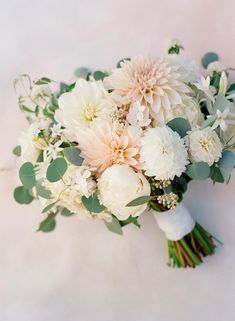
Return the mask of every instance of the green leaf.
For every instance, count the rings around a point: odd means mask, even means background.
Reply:
[[[21,146],[19,145],[15,147],[12,152],[14,152],[12,153],[18,157],[22,156],[21,155]]]
[[[221,173],[223,176],[225,181],[228,181],[230,177],[231,173],[235,166],[235,156],[233,152],[231,151],[225,150],[227,151],[224,151],[221,158],[217,164],[219,166]]]
[[[132,207],[141,205],[149,202],[153,197],[149,196],[143,196],[139,197],[133,200],[126,205],[126,207]]]
[[[172,188],[172,191],[177,194],[182,194],[186,192],[187,190],[187,181],[183,176],[179,177],[176,176],[172,182],[171,184]]]
[[[138,218],[136,217],[129,216],[129,218],[125,220],[121,221],[119,221],[119,222],[122,227],[127,225],[129,224],[133,224],[140,228],[140,225],[138,221]]]
[[[43,77],[39,79],[34,83],[37,85],[41,85],[50,83],[52,81],[50,79],[46,77]]]
[[[60,92],[61,94],[66,92],[70,92],[75,86],[75,83],[73,83],[69,85],[62,82],[60,84]]]
[[[213,182],[224,183],[224,178],[220,170],[220,168],[215,165],[214,164],[211,168],[210,172],[210,176],[213,181]]]
[[[41,222],[39,227],[37,231],[50,232],[54,230],[56,226],[56,221],[55,219],[56,213],[49,213],[46,219]]]
[[[42,211],[42,213],[45,213],[51,210],[58,202],[58,200],[54,202],[45,207]]]
[[[88,74],[92,73],[91,72],[91,70],[85,67],[81,67],[77,68],[74,72],[74,75],[79,78],[83,78],[86,79]]]
[[[49,166],[47,170],[46,176],[49,182],[54,182],[58,181],[62,179],[66,171],[68,166],[66,160],[63,158],[56,158]]]
[[[207,179],[210,175],[210,169],[209,165],[205,162],[196,162],[187,166],[186,173],[190,178],[197,180],[203,180]]]
[[[222,113],[228,105],[229,103],[225,96],[222,94],[218,94],[215,101],[213,108],[214,113],[216,113],[217,110],[220,110]]]
[[[218,61],[219,59],[219,58],[218,54],[217,54],[213,52],[209,52],[207,53],[203,56],[201,61],[204,68],[206,69],[209,64],[215,61]]]
[[[64,155],[69,162],[74,165],[78,166],[82,165],[84,159],[80,156],[81,151],[77,148],[73,146],[71,146],[63,149]]]
[[[34,167],[32,163],[28,162],[25,162],[21,167],[19,171],[19,176],[22,183],[26,188],[30,189],[36,185],[36,181]]]
[[[105,224],[109,231],[110,231],[117,234],[122,235],[123,233],[121,225],[118,219],[114,216],[112,217],[112,221],[110,222],[105,221]]]
[[[100,204],[99,200],[96,193],[94,193],[88,198],[84,196],[82,198],[82,202],[85,207],[89,212],[94,213],[98,213],[102,212],[105,208],[104,206]]]
[[[95,71],[93,74],[93,76],[96,81],[101,80],[103,80],[107,75],[107,74],[101,71]]]
[[[167,123],[167,126],[171,128],[172,130],[177,132],[181,138],[185,137],[187,134],[187,132],[191,130],[191,126],[188,120],[183,118],[178,117],[173,119]]]
[[[69,216],[74,215],[74,213],[70,211],[66,208],[63,208],[61,212],[61,215],[64,216]]]
[[[227,90],[227,92],[235,91],[235,83],[231,84]]]
[[[38,196],[39,196],[46,199],[50,199],[51,197],[51,192],[44,187],[40,181],[39,180],[36,184],[36,189]]]
[[[217,115],[213,115],[209,117],[202,123],[201,128],[202,129],[204,129],[210,126],[212,126],[217,118]]]
[[[33,200],[34,199],[29,190],[27,189],[23,186],[18,186],[14,191],[14,197],[15,201],[21,204],[30,204]]]

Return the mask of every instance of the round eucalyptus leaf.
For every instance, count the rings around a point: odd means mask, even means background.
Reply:
[[[53,161],[48,167],[46,175],[48,181],[52,182],[56,182],[62,179],[67,169],[67,163],[65,159],[61,157],[54,160]]]
[[[210,177],[210,168],[208,164],[204,162],[196,162],[187,166],[186,173],[190,178],[197,180],[204,180]]]
[[[36,181],[34,167],[32,163],[28,162],[25,162],[21,167],[19,171],[19,176],[22,183],[26,188],[30,189],[36,185]]]
[[[84,159],[80,156],[80,151],[77,147],[71,146],[63,149],[64,153],[64,155],[69,162],[74,165],[78,166],[82,165]]]
[[[39,227],[37,231],[50,232],[54,230],[56,226],[56,222],[55,218],[56,214],[54,213],[50,213],[46,219],[41,222]]]
[[[209,52],[207,53],[203,56],[201,61],[204,68],[206,69],[209,64],[215,61],[218,61],[219,59],[219,58],[218,54],[217,54],[213,52]]]
[[[33,200],[34,199],[32,195],[31,194],[28,189],[27,189],[23,186],[18,186],[14,191],[14,197],[15,201],[19,203],[20,204],[30,204]]]
[[[184,118],[178,117],[177,117],[168,122],[167,125],[169,127],[174,131],[178,133],[181,138],[185,137],[187,134],[187,132],[191,130],[191,126],[188,120]]]

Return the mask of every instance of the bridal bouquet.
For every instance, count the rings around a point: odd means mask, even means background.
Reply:
[[[76,70],[77,81],[69,84],[59,83],[45,77],[32,81],[27,75],[23,75],[14,82],[19,96],[19,108],[28,115],[29,128],[19,136],[19,144],[13,151],[20,159],[19,177],[22,185],[15,189],[14,196],[17,203],[28,204],[35,199],[39,200],[42,206],[43,219],[39,226],[38,231],[48,232],[53,230],[60,215],[89,219],[103,220],[110,231],[122,234],[124,225],[133,224],[139,227],[138,217],[142,214],[148,215],[153,214],[159,226],[165,233],[167,240],[170,267],[194,267],[202,263],[202,257],[213,254],[215,249],[215,238],[193,219],[182,203],[189,181],[210,179],[215,183],[228,183],[235,164],[235,157],[232,150],[235,145],[235,83],[229,84],[229,69],[222,64],[215,53],[207,53],[202,60],[205,70],[201,72],[199,66],[193,61],[184,56],[182,44],[174,40],[168,47],[167,55],[159,59],[141,56],[121,60],[114,69],[107,71],[92,71],[86,68],[80,68]]]

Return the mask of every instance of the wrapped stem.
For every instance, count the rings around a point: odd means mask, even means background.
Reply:
[[[194,268],[203,262],[202,257],[214,254],[215,250],[215,245],[213,236],[206,231],[200,224],[194,222],[190,214],[184,206],[181,203],[175,210],[171,210],[166,212],[159,213],[155,212],[154,216],[160,228],[165,232],[167,238],[168,254],[169,258],[168,265],[171,267],[175,267],[182,268],[190,267]]]

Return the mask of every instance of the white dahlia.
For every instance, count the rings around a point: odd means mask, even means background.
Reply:
[[[129,61],[125,61],[121,63],[121,68],[117,68],[113,70],[110,76],[105,78],[106,85],[109,89],[113,89],[112,95],[117,104],[124,105],[132,104],[138,101],[147,108],[148,108],[152,117],[157,120],[157,123],[164,124],[167,117],[172,108],[182,103],[183,98],[192,90],[180,79],[180,74],[177,66],[171,66],[166,60],[155,60],[141,56],[137,56]]]
[[[215,131],[210,128],[212,127],[207,127],[207,128],[200,130],[202,129],[197,129],[192,131],[188,133],[187,140],[189,152],[189,156],[191,160],[191,161],[198,162],[205,162],[209,164],[211,166],[214,162],[218,161],[221,156],[223,146],[218,136]]]
[[[145,204],[133,207],[127,207],[126,205],[131,201],[141,196],[145,196],[150,195],[150,186],[147,180],[141,173],[137,173],[129,167],[124,165],[113,165],[105,170],[101,176],[98,181],[98,188],[100,195],[100,199],[103,205],[113,214],[120,220],[124,220],[131,216],[139,216],[148,206]]]
[[[87,126],[96,119],[105,116],[110,115],[114,112],[115,108],[113,104],[107,91],[103,87],[102,83],[94,82],[90,82],[80,79],[76,83],[75,88],[70,92],[62,94],[58,100],[59,108],[56,112],[55,119],[65,127],[71,133],[76,135],[77,129],[83,126]]]
[[[188,162],[187,157],[187,150],[183,139],[181,139],[179,135],[167,126],[160,127],[152,128],[148,129],[144,135],[141,140],[141,151],[140,149],[141,160],[143,163],[143,167],[147,176],[154,176],[158,180],[165,180],[172,179],[176,176],[180,176],[185,169]]]

